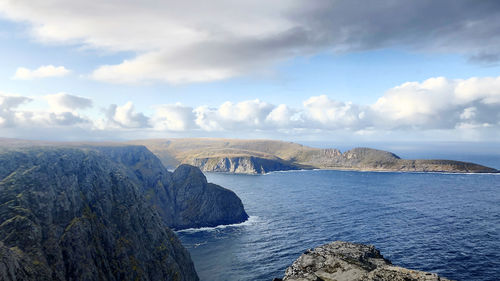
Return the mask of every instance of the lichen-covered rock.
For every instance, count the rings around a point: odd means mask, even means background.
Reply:
[[[425,272],[406,269],[392,265],[390,261],[386,260],[374,246],[338,241],[307,251],[298,258],[286,271],[283,279],[274,278],[275,280],[292,281],[400,281],[444,281],[449,280],[432,273]]]
[[[158,213],[153,210],[143,194],[141,185],[135,180],[130,178],[131,170],[95,149],[86,149],[45,147],[41,148],[29,148],[18,151],[8,151],[0,154],[0,167],[9,167],[0,174],[0,279],[16,281],[32,280],[82,280],[86,281],[103,280],[163,280],[196,281],[198,278],[188,252],[183,247],[173,232],[167,228]]]

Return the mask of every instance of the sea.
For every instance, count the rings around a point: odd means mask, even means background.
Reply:
[[[189,251],[202,281],[269,281],[276,277],[282,277],[286,268],[306,250],[337,240],[375,245],[387,259],[396,265],[412,269],[434,272],[449,279],[466,281],[473,280],[488,281],[499,280],[500,272],[500,174],[405,173],[401,172],[369,172],[322,170],[275,172],[263,175],[245,175],[210,173],[206,174],[208,180],[234,191],[241,199],[250,218],[244,223],[219,227],[183,230],[176,233]],[[447,150],[419,150],[406,147],[389,147],[392,151],[405,158],[436,158],[469,161],[500,169],[500,150],[483,149],[458,149],[446,145]]]

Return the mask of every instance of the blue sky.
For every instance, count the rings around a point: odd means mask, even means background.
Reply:
[[[304,1],[242,1],[238,4],[226,1],[177,3],[168,1],[104,1],[53,1],[46,3],[0,0],[0,132],[2,136],[36,139],[90,139],[95,140],[134,139],[148,137],[217,137],[262,138],[315,141],[333,140],[372,141],[419,141],[500,141],[500,107],[499,20],[500,8],[495,2],[447,1],[410,1],[406,6],[392,1],[381,1],[371,5],[361,1],[318,2],[312,5]]]

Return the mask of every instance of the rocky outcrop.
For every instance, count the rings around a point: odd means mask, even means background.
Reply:
[[[207,182],[206,178],[198,168],[193,166],[184,164],[178,167],[173,174],[174,185],[175,211],[176,215],[172,223],[170,223],[171,227],[178,229],[193,227],[212,226],[237,223],[247,220],[248,216],[244,210],[242,202],[233,192],[218,185]]]
[[[412,270],[392,265],[390,261],[386,260],[374,246],[337,241],[307,251],[298,258],[291,266],[287,268],[283,279],[275,278],[275,281],[351,281],[444,281],[449,280],[435,274],[421,271]]]
[[[32,148],[19,151],[11,151],[0,154],[0,167],[4,167],[0,175],[0,274],[1,280],[139,280],[198,280],[193,264],[188,253],[172,231],[166,227],[162,219],[145,198],[141,187],[136,180],[129,177],[132,172],[123,164],[113,160],[96,149],[52,148]]]
[[[3,147],[0,153],[0,280],[172,280],[185,281],[198,279],[188,252],[183,248],[176,236],[167,226],[177,229],[243,222],[248,218],[240,199],[231,191],[207,182],[206,178],[198,168],[183,164],[173,173],[166,170],[157,157],[143,146],[105,145],[75,145],[59,146],[47,145],[42,147],[31,146],[15,147]]]
[[[190,161],[192,165],[199,167],[202,171],[215,172],[240,173],[245,174],[263,174],[274,171],[293,170],[298,169],[296,166],[285,163],[285,161],[278,159],[269,159],[252,156],[241,156],[233,157],[230,156],[226,157],[218,157],[196,158]]]
[[[186,228],[209,227],[224,224],[231,224],[243,222],[248,218],[241,201],[234,192],[214,184],[208,183],[205,177],[198,167],[187,165],[181,165],[172,173],[165,169],[158,158],[143,146],[87,146],[86,149],[95,150],[111,159],[123,167],[127,174],[128,179],[136,183],[140,191],[161,216],[166,225],[177,230]]]

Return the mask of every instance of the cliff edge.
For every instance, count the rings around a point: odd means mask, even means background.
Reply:
[[[97,150],[87,149],[45,147],[4,152],[0,154],[0,236],[0,279],[8,281],[67,281],[72,280],[95,281],[139,280],[143,281],[162,280],[197,281],[197,275],[189,254],[172,231],[166,227],[161,218],[150,206],[136,181],[128,177],[131,172],[123,165],[114,161]]]

